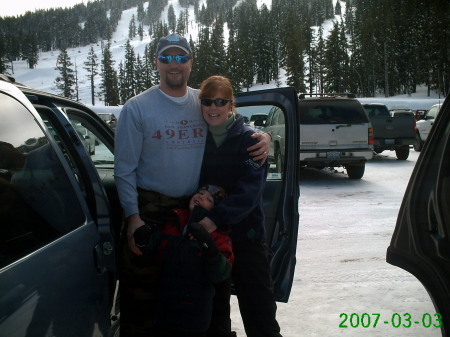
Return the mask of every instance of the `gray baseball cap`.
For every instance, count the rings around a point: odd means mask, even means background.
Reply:
[[[188,54],[192,53],[190,46],[187,40],[183,37],[177,34],[171,34],[169,35],[161,38],[158,43],[157,47],[157,51],[156,54],[159,55],[166,50],[170,48],[178,48],[182,50]]]

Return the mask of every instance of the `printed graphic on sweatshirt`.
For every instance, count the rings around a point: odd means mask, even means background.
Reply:
[[[192,120],[183,120],[175,122],[169,121],[165,121],[164,128],[156,130],[152,136],[153,139],[159,140],[165,144],[166,149],[177,150],[183,150],[201,147],[204,146],[206,139],[206,127],[204,121]]]

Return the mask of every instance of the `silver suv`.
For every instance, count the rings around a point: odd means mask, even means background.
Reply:
[[[345,97],[334,95],[311,97],[300,95],[299,100],[300,126],[300,165],[310,167],[320,168],[329,167],[344,167],[350,179],[360,179],[364,174],[366,161],[370,160],[373,155],[373,130],[367,115],[360,102],[349,94]]]
[[[331,96],[307,97],[301,95],[297,101],[300,120],[300,165],[304,167],[311,167],[321,169],[327,167],[345,167],[350,179],[360,179],[364,174],[366,161],[371,159],[373,155],[373,130],[367,115],[360,102],[355,98]],[[272,141],[269,153],[269,159],[272,171],[279,172],[284,172],[285,162],[284,158],[286,137],[285,136],[285,122],[283,110],[275,106],[270,109],[266,120],[255,120],[255,126],[272,135]]]
[[[98,113],[98,114],[103,121],[114,131],[115,131],[117,124],[117,120],[116,116],[112,113]]]

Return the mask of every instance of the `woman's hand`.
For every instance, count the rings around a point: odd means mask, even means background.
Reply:
[[[258,139],[258,143],[252,146],[247,148],[247,151],[249,151],[251,156],[252,156],[254,161],[261,161],[261,165],[264,164],[268,156],[269,147],[271,142],[271,136],[267,133],[255,133],[250,137],[257,139]]]
[[[134,236],[133,235],[136,230],[140,227],[144,225],[145,223],[138,214],[133,214],[127,218],[127,239],[129,247],[132,252],[137,255],[141,255],[143,254],[141,251],[135,244]]]
[[[203,219],[198,222],[198,223],[202,224],[205,229],[210,233],[214,232],[217,228],[217,227],[213,221],[207,217],[204,217]]]

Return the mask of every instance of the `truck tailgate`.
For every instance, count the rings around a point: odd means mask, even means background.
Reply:
[[[374,137],[377,138],[415,138],[415,121],[414,117],[410,116],[398,116],[396,117],[370,117],[371,124],[374,130]]]
[[[340,149],[368,149],[368,124],[364,123],[358,124],[341,124],[320,124],[316,125],[312,124],[304,125],[300,124],[300,150],[316,150],[323,149],[327,150]]]

